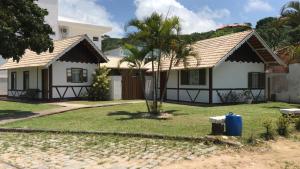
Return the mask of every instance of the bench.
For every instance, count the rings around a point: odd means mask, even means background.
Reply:
[[[225,118],[227,117],[223,116],[217,116],[213,117],[210,117],[209,120],[212,124],[212,134],[215,135],[220,135],[224,134],[225,124]]]
[[[298,117],[300,117],[300,109],[294,108],[290,108],[292,109],[280,109],[280,113],[281,112],[283,116]]]

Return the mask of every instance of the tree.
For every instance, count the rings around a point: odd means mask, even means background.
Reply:
[[[91,88],[89,92],[90,97],[94,99],[95,100],[108,100],[109,94],[110,80],[108,76],[110,71],[111,70],[105,67],[101,67],[96,70],[95,74],[93,74],[93,82]]]
[[[281,10],[281,19],[288,27],[289,25],[289,33],[288,31],[289,39],[288,50],[290,54],[290,60],[292,60],[300,57],[299,42],[300,44],[300,2],[298,1],[290,1],[283,6]]]
[[[125,44],[123,48],[129,51],[129,54],[126,56],[121,60],[120,59],[120,64],[126,62],[130,68],[138,70],[140,81],[145,99],[146,104],[148,112],[150,112],[151,111],[145,89],[145,85],[144,70],[142,69],[144,66],[145,61],[145,57],[149,52],[149,50],[147,48],[139,49],[133,45],[129,44]]]
[[[185,68],[186,66],[187,68],[186,62],[187,64],[187,58],[190,57],[196,57],[197,54],[193,51],[193,49],[189,43],[178,38],[179,39],[173,39],[171,42],[169,50],[166,50],[165,54],[169,59],[170,60],[168,69],[166,73],[167,73],[166,79],[166,83],[165,84],[168,82],[171,70],[173,65],[177,65],[181,63],[183,63]],[[162,92],[161,96],[163,96],[166,94],[167,86],[168,85],[165,85]],[[164,97],[161,97],[160,103],[160,107],[162,105]]]
[[[287,3],[282,7],[281,11],[280,15],[281,14],[282,19],[285,19],[288,23],[290,25],[293,27],[296,27],[300,25],[300,2],[298,1],[291,1]]]
[[[180,31],[180,25],[178,17],[164,18],[163,16],[156,13],[154,13],[149,17],[147,17],[141,20],[135,19],[131,20],[125,28],[132,27],[137,30],[129,34],[129,38],[139,42],[144,47],[148,48],[151,54],[149,55],[152,68],[153,104],[151,107],[151,112],[156,114],[160,113],[158,105],[158,99],[157,95],[158,93],[158,80],[160,75],[161,69],[160,64],[163,54],[164,54],[170,51],[170,46],[172,41],[177,39]],[[156,69],[155,67],[156,64]]]
[[[36,0],[0,0],[0,54],[4,59],[12,58],[17,61],[21,58],[27,48],[28,49],[40,53],[48,50],[53,51],[53,44],[52,40],[49,35],[53,35],[54,33],[49,25],[45,23],[44,19],[48,14],[47,10],[40,8],[34,1]]]
[[[278,18],[272,17],[266,17],[268,18],[264,18],[258,21],[256,26],[256,30],[265,41],[266,39],[267,44],[274,50],[286,45],[288,42],[288,30],[281,22]]]

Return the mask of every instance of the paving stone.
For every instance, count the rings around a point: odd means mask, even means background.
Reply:
[[[155,168],[173,163],[175,161],[193,159],[197,157],[197,154],[206,154],[214,151],[216,147],[193,143],[185,142],[179,142],[164,140],[133,138],[124,138],[109,136],[91,136],[59,134],[60,135],[50,134],[29,134],[1,133],[0,138],[0,158],[9,163],[22,168],[40,168],[38,169],[67,168],[77,169],[86,168],[100,168],[111,169],[116,168],[120,169],[135,168]],[[91,145],[86,143],[96,140],[101,140],[101,144],[95,143],[95,146],[89,146]],[[0,159],[0,168],[10,168],[8,167],[1,167],[6,164],[2,164]],[[5,148],[5,143],[9,143],[9,147]],[[145,143],[147,143],[147,147],[145,152]],[[191,152],[192,149],[195,153]]]

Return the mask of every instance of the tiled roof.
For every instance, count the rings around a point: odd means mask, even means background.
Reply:
[[[38,54],[30,50],[26,50],[25,53],[19,61],[20,62],[13,61],[13,59],[9,59],[5,64],[0,67],[0,69],[11,69],[15,68],[34,67],[43,67],[50,63],[52,61],[66,52],[81,41],[88,38],[86,35],[80,35],[72,37],[71,37],[60,40],[53,41],[54,45],[54,49],[52,53],[48,52],[49,51]]]
[[[104,63],[100,64],[101,67],[104,66],[111,69],[135,69],[129,66],[131,65],[127,62],[124,62],[120,64],[120,62],[122,59],[122,57],[118,56],[108,56],[106,57],[110,60],[106,63]]]
[[[192,45],[193,49],[197,56],[193,56],[187,57],[186,63],[186,67],[184,67],[183,61],[178,64],[173,66],[172,69],[194,68],[205,68],[214,67],[219,62],[229,53],[233,50],[234,50],[237,45],[253,33],[253,30],[249,30],[251,31],[247,31],[236,33],[231,34],[219,37],[203,40],[197,42]],[[169,59],[164,58],[161,62],[161,66],[162,70],[167,70],[170,62]],[[146,67],[150,69],[151,68],[151,64],[147,64]]]

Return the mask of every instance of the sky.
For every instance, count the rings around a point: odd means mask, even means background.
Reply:
[[[164,15],[168,14],[168,16],[179,16],[182,26],[182,33],[187,34],[195,32],[204,32],[217,29],[217,28],[227,24],[251,22],[254,27],[259,18],[260,19],[271,16],[279,16],[280,10],[283,5],[290,0],[59,0],[59,16],[73,19],[82,22],[99,25],[112,27],[112,31],[107,34],[113,37],[122,37],[126,36],[126,32],[124,30],[124,25],[130,20],[135,18],[142,19],[148,16],[153,12],[157,12]]]

